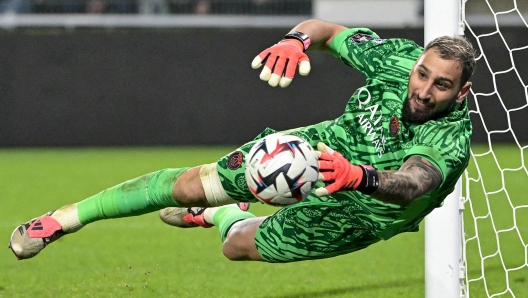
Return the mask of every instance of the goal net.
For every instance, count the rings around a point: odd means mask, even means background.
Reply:
[[[526,161],[528,157],[528,77],[527,59],[528,55],[528,0],[463,0],[463,12],[466,37],[471,40],[478,53],[477,67],[469,100],[470,115],[474,129],[470,164],[462,180],[463,211],[462,256],[463,274],[462,293],[463,297],[528,297],[528,171]]]

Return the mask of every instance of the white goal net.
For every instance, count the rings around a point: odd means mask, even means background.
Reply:
[[[471,40],[479,55],[471,94],[468,98],[470,107],[470,114],[474,129],[474,138],[472,148],[472,159],[463,179],[463,199],[464,203],[462,245],[462,261],[465,273],[462,292],[464,297],[528,297],[528,171],[526,161],[528,157],[528,20],[528,0],[468,0],[463,3],[465,10],[465,35]]]

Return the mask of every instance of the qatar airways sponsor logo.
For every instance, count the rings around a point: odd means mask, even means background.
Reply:
[[[385,132],[381,122],[382,118],[382,111],[381,107],[377,104],[370,105],[371,95],[367,88],[361,87],[358,91],[357,97],[359,104],[359,109],[363,111],[363,113],[361,113],[356,117],[366,137],[370,140],[371,144],[375,147],[380,159],[385,151],[386,138],[385,137]],[[367,97],[361,95],[365,92]]]

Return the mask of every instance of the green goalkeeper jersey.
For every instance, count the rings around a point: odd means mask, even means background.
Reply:
[[[417,199],[406,208],[381,202],[358,192],[353,192],[354,196],[385,222],[385,227],[380,226],[378,236],[383,239],[387,239],[401,232],[416,231],[421,220],[435,208],[441,206],[445,197],[454,190],[455,185],[467,166],[469,159],[471,128],[466,100],[456,105],[451,113],[437,120],[431,120],[421,125],[409,123],[402,119],[403,102],[407,98],[409,75],[412,67],[423,49],[412,41],[404,39],[381,39],[371,30],[364,28],[356,28],[343,31],[333,40],[330,46],[333,55],[362,73],[366,78],[366,84],[355,92],[347,104],[344,114],[336,120],[335,130],[330,138],[334,139],[332,146],[354,164],[369,164],[380,170],[397,170],[411,155],[418,155],[425,158],[439,169],[443,178],[440,186],[432,192]],[[393,216],[393,221],[385,221]]]
[[[315,148],[318,142],[323,142],[340,153],[353,164],[368,164],[379,170],[398,170],[411,155],[418,155],[428,160],[440,170],[443,179],[441,185],[432,192],[417,199],[406,207],[382,202],[368,195],[355,191],[342,191],[319,198],[312,193],[303,202],[283,208],[267,220],[258,242],[261,250],[265,245],[271,252],[273,244],[287,242],[285,234],[272,231],[284,231],[285,225],[296,231],[291,235],[306,235],[306,240],[318,235],[324,235],[317,245],[297,239],[288,242],[297,244],[299,252],[294,255],[313,255],[315,250],[322,254],[317,257],[325,257],[342,254],[364,247],[376,239],[387,239],[402,232],[417,231],[423,218],[435,208],[441,206],[444,199],[453,189],[468,163],[471,128],[466,101],[455,105],[452,112],[436,120],[432,120],[420,125],[408,123],[402,119],[403,104],[407,96],[410,71],[423,49],[412,41],[404,39],[381,39],[368,28],[346,29],[335,37],[330,46],[331,53],[348,65],[360,71],[366,78],[366,83],[351,96],[341,117],[312,125],[283,131],[304,138]],[[218,161],[217,167],[223,188],[230,197],[238,201],[256,201],[247,186],[244,174],[245,156],[257,140],[245,144]],[[256,140],[275,132],[267,128]],[[337,247],[331,254],[328,247]],[[284,251],[280,252],[267,254],[278,256]],[[323,187],[322,181],[315,187]],[[270,226],[268,230],[264,231],[266,225]]]

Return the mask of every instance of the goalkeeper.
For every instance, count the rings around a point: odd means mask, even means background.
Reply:
[[[466,99],[471,86],[469,80],[475,68],[475,54],[471,45],[461,37],[439,37],[423,48],[408,39],[382,39],[367,28],[348,28],[319,20],[309,20],[299,24],[280,41],[259,54],[252,63],[253,69],[262,67],[260,78],[273,86],[287,87],[291,83],[297,68],[302,76],[310,72],[310,62],[305,50],[325,50],[366,77],[365,85],[357,90],[348,101],[343,116],[310,126],[284,131],[300,136],[319,149],[320,181],[315,190],[303,202],[283,208],[271,216],[257,218],[248,212],[245,204],[233,205],[242,202],[256,201],[247,187],[244,176],[244,157],[256,141],[251,141],[214,163],[192,168],[164,169],[117,185],[80,202],[65,206],[17,227],[11,236],[10,247],[19,259],[31,258],[59,237],[77,231],[87,224],[104,219],[139,215],[159,210],[161,219],[166,223],[183,227],[216,225],[220,230],[224,255],[231,260],[256,260],[270,262],[288,262],[332,257],[359,250],[403,232],[417,231],[421,220],[434,209],[442,205],[444,198],[451,192],[468,163],[471,128]],[[267,128],[257,139],[276,131]]]

